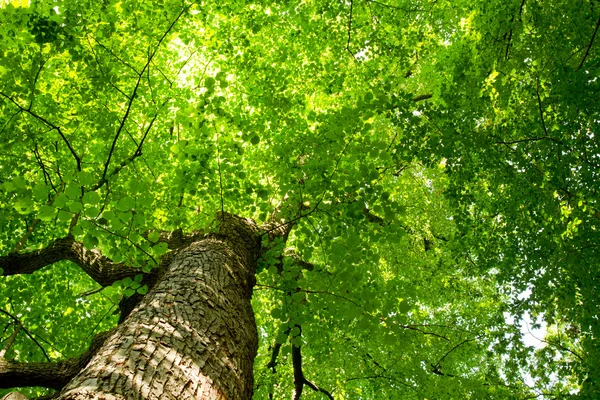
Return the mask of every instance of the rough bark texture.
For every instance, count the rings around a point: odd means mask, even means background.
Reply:
[[[58,239],[48,246],[43,249],[27,253],[14,253],[4,256],[0,256],[0,268],[4,269],[3,275],[30,274],[42,268],[62,260],[68,260],[78,265],[94,280],[103,286],[109,286],[115,281],[129,277],[133,278],[137,274],[142,272],[137,268],[127,266],[121,263],[114,263],[106,257],[96,250],[89,250],[81,243],[74,240],[72,236],[67,237]]]
[[[258,344],[256,326],[250,303],[256,263],[260,250],[256,226],[251,221],[223,214],[220,231],[180,250],[161,279],[106,342],[83,371],[74,378],[61,392],[60,399],[251,399],[253,387],[253,363]]]

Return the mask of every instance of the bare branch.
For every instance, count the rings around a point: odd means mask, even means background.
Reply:
[[[42,268],[62,260],[68,260],[80,266],[91,278],[102,286],[108,286],[116,281],[142,273],[139,269],[125,265],[121,263],[114,263],[108,258],[102,255],[100,251],[87,249],[82,243],[75,241],[71,235],[66,237],[58,239],[48,246],[42,249],[27,253],[12,253],[8,255],[0,257],[0,266],[4,271],[4,275],[30,274]]]

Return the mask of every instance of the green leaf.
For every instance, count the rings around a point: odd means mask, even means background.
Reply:
[[[88,248],[89,249],[93,249],[97,247],[99,243],[99,242],[98,238],[93,235],[89,233],[84,236],[83,241],[84,246]]]
[[[143,285],[138,288],[137,288],[136,292],[139,294],[144,295],[148,292],[148,287],[147,285]]]
[[[157,244],[152,247],[154,253],[159,257],[168,252],[168,247],[167,243],[163,242]]]
[[[275,341],[277,343],[282,344],[286,342],[288,337],[288,335],[284,333],[280,333],[276,336]]]
[[[157,231],[153,231],[148,234],[148,240],[152,242],[156,242],[158,241],[160,237],[160,233]]]
[[[131,197],[127,196],[119,200],[117,204],[116,208],[121,211],[128,211],[132,210],[135,206],[135,199]]]
[[[13,206],[16,211],[20,214],[28,214],[32,212],[34,204],[32,199],[28,198],[21,197],[14,201]]]
[[[63,210],[59,210],[58,215],[58,219],[59,221],[64,222],[71,221],[72,217],[73,219],[73,214],[69,212],[67,212]]]
[[[100,195],[96,192],[86,192],[83,196],[82,201],[87,205],[98,205],[101,201],[101,199]]]
[[[21,176],[16,176],[12,181],[12,186],[17,189],[24,190],[26,187],[26,183],[25,179]]]
[[[41,206],[38,212],[38,218],[43,221],[50,221],[54,219],[56,217],[57,213],[57,209],[53,207],[45,205]]]

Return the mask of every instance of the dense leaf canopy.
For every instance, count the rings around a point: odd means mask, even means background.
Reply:
[[[271,218],[294,226],[287,241],[277,244],[261,259],[253,300],[261,345],[255,363],[255,398],[289,398],[294,388],[292,350],[301,348],[305,378],[325,391],[304,390],[304,398],[371,399],[555,398],[572,395],[590,399],[600,395],[600,276],[599,267],[600,219],[599,62],[600,4],[593,0],[388,0],[222,1],[59,0],[3,1],[0,10],[0,252],[1,256],[30,253],[70,234],[76,241],[144,274],[156,268],[169,248],[158,240],[158,231],[211,231],[217,211],[225,211],[265,223]],[[117,324],[119,299],[148,290],[141,280],[129,277],[101,287],[70,261],[62,261],[31,274],[8,274],[0,279],[0,331],[4,358],[17,361],[54,361],[82,354],[94,335]],[[292,251],[306,263],[275,265],[280,253]],[[45,389],[31,388],[22,392],[41,395]]]

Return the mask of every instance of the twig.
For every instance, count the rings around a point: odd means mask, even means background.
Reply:
[[[23,325],[19,319],[8,312],[0,308],[0,313],[4,314],[13,320],[17,324],[21,327],[28,337],[40,348],[43,353],[45,357],[49,363],[51,361],[48,355],[45,350],[41,345],[33,336]]]
[[[548,132],[547,134],[546,126],[544,121],[544,117],[543,113],[542,104],[539,91],[539,78],[536,78],[536,92],[540,116],[542,127],[546,137],[548,137]]]
[[[81,158],[77,154],[71,145],[62,131],[60,127],[52,123],[43,117],[34,112],[30,109],[27,109],[18,104],[14,99],[2,92],[0,92],[0,95],[4,97],[10,101],[17,106],[20,110],[29,114],[35,118],[39,120],[51,128],[57,131],[73,156],[75,158],[77,166],[77,170],[81,172]]]
[[[420,95],[413,98],[413,102],[418,102],[424,100],[426,100],[433,97],[433,95],[431,94],[422,94],[424,95]]]
[[[581,69],[589,54],[589,52],[595,39],[597,33],[600,26],[600,18],[599,18],[596,25],[595,29],[589,44],[586,50],[586,52],[579,65],[577,69],[577,70]]]
[[[351,37],[352,24],[353,14],[353,0],[350,0],[350,13],[348,21],[348,29],[347,36],[348,34],[346,49],[352,56],[354,58],[355,56],[350,49]]]
[[[441,363],[448,355],[459,347],[469,342],[477,340],[479,336],[474,337],[476,338],[466,339],[459,343],[454,346],[449,350],[433,365],[431,366],[434,368],[434,373],[436,373],[435,371],[439,371],[439,369],[441,365]]]
[[[45,184],[47,185],[50,181],[50,185],[56,193],[56,189],[49,174],[46,169],[38,149],[38,147],[37,142],[33,150],[34,155],[42,171],[44,178]]]
[[[0,134],[2,134],[6,128],[12,121],[13,118],[18,115],[22,113],[22,110],[19,110],[10,117],[4,125],[0,131]]]
[[[139,144],[130,136],[132,140],[133,140],[137,147],[134,152],[131,156],[124,160],[116,167],[113,170],[108,176],[109,177],[104,176],[89,190],[94,191],[100,189],[111,178],[116,175],[126,166],[142,155],[142,147],[149,133],[149,132],[158,116],[161,109],[165,106],[168,101],[168,98],[156,112],[145,131],[143,136]]]
[[[35,98],[35,90],[39,76],[44,66],[46,61],[42,59],[44,58],[42,56],[40,53],[40,60],[41,58],[40,64],[33,81],[31,93],[31,98],[29,106],[30,111],[33,107],[33,103]]]
[[[118,139],[126,123],[134,101],[144,73],[149,66],[165,38],[170,32],[180,18],[191,6],[191,4],[181,10],[181,11],[162,35],[153,51],[148,55],[148,59],[143,68],[138,75],[138,78],[129,101],[124,115],[118,128],[110,148],[109,154],[105,163],[102,179],[106,179],[107,173],[114,150]]]
[[[113,52],[113,51],[97,40],[97,38],[93,37],[92,39],[96,42],[98,46],[105,50],[109,53],[116,59],[124,65],[131,69],[137,75],[141,74],[133,67],[133,66],[121,58]]]
[[[128,237],[122,235],[118,233],[112,231],[97,223],[96,221],[89,219],[88,221],[92,223],[98,227],[99,228],[109,233],[127,241],[130,243],[139,250],[148,256],[155,264],[155,265],[159,265],[159,264],[153,256],[146,251],[140,246],[134,242]]]
[[[40,220],[36,218],[28,228],[26,232],[16,245],[14,249],[13,250],[14,253],[18,253],[23,245],[31,234],[37,225],[40,221]]]

